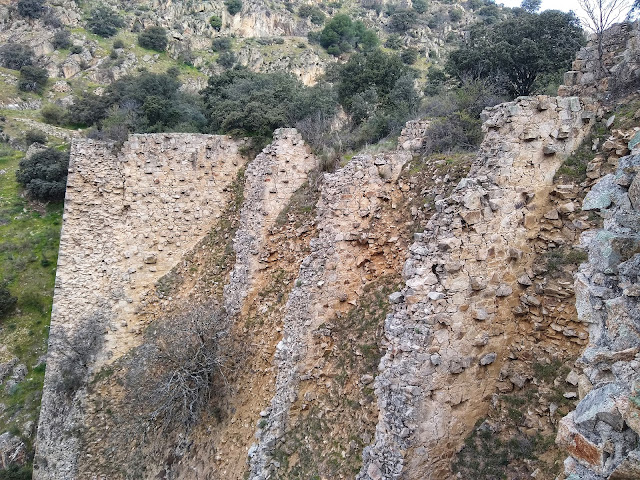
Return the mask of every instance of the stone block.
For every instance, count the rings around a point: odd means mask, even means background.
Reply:
[[[603,446],[595,443],[589,440],[578,431],[574,422],[574,413],[573,411],[559,421],[556,439],[556,444],[560,447],[564,449],[575,459],[581,464],[586,466],[598,473],[602,471],[604,463],[604,453]]]

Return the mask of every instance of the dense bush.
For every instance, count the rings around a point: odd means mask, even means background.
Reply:
[[[410,71],[397,54],[387,54],[378,49],[369,52],[359,53],[351,57],[347,63],[340,67],[338,74],[338,93],[340,101],[348,112],[351,107],[353,96],[374,87],[381,101],[385,101],[398,79]]]
[[[226,7],[228,12],[232,15],[234,15],[241,11],[242,7],[242,1],[240,0],[225,0],[224,3]]]
[[[422,14],[426,12],[428,8],[428,4],[426,0],[413,0],[412,4],[413,8],[417,13]]]
[[[385,43],[385,47],[395,50],[399,50],[403,47],[404,43],[401,36],[397,34],[390,34]]]
[[[414,26],[416,22],[416,15],[414,11],[410,10],[398,10],[391,15],[389,26],[392,31],[403,33],[405,32]]]
[[[413,48],[410,48],[403,50],[400,55],[402,60],[404,64],[410,65],[414,64],[417,60],[418,56],[418,52],[417,49]]]
[[[20,70],[23,66],[32,65],[34,53],[30,47],[16,43],[10,42],[0,47],[0,63],[3,67],[15,70]]]
[[[38,143],[44,145],[47,143],[47,136],[43,131],[31,129],[25,133],[25,144],[27,147],[34,143]]]
[[[237,59],[236,55],[232,52],[228,51],[224,51],[219,57],[218,56],[217,63],[223,67],[228,68],[229,68],[233,67],[237,60]]]
[[[212,28],[219,32],[222,26],[222,19],[218,16],[214,15],[210,17],[209,22]]]
[[[320,111],[330,114],[335,110],[336,102],[331,89],[324,86],[306,87],[295,77],[282,73],[257,73],[242,69],[234,69],[209,79],[208,87],[203,92],[210,131],[216,133],[227,133],[263,137],[269,137],[276,128],[295,125],[298,120]]]
[[[65,29],[60,29],[55,32],[52,40],[52,44],[55,49],[67,49],[71,47],[72,43],[69,31]]]
[[[83,50],[82,46],[78,45],[73,45],[70,49],[70,53],[73,54],[80,54],[84,51]]]
[[[224,52],[230,50],[232,47],[232,40],[228,37],[217,37],[212,40],[212,49],[217,52]]]
[[[485,107],[492,106],[504,101],[504,95],[494,87],[492,80],[472,80],[466,79],[461,86],[442,94],[429,98],[426,104],[425,111],[426,115],[435,119],[430,125],[425,136],[425,153],[447,153],[457,151],[467,151],[477,148],[482,139],[482,134],[480,114]],[[434,77],[438,77],[438,70],[434,70]]]
[[[59,201],[64,199],[69,161],[69,152],[60,151],[53,148],[47,148],[32,155],[20,161],[19,168],[16,173],[16,178],[19,183],[24,186],[30,196],[35,199],[47,201]]]
[[[316,25],[322,25],[326,19],[326,15],[316,6],[308,5],[301,5],[298,10],[298,15],[303,18],[310,18],[311,22]]]
[[[17,302],[17,298],[12,296],[8,289],[6,287],[0,286],[0,319],[4,318],[5,316],[13,310]]]
[[[124,21],[120,18],[118,14],[109,7],[104,5],[101,5],[91,10],[87,23],[87,28],[93,33],[106,38],[115,35],[118,29],[124,27]]]
[[[460,79],[470,76],[477,78],[503,78],[503,86],[512,96],[529,95],[538,76],[568,69],[576,53],[584,43],[584,36],[578,19],[574,14],[548,10],[539,15],[523,12],[516,17],[505,20],[489,28],[483,25],[473,28],[465,45],[457,51],[452,52],[446,66],[447,71]]]
[[[377,49],[372,51],[354,55],[347,63],[339,67],[334,80],[337,86],[339,100],[352,119],[356,128],[351,139],[353,147],[366,143],[373,143],[391,134],[398,133],[406,121],[418,111],[419,97],[415,89],[413,72],[405,65],[397,54],[387,54]]]
[[[84,93],[82,96],[74,99],[74,103],[68,108],[68,120],[72,125],[85,127],[93,125],[106,117],[106,113],[108,108],[108,100],[103,96],[99,96],[92,93]]]
[[[53,104],[48,104],[41,109],[40,113],[45,123],[56,125],[62,125],[66,123],[66,111],[61,107],[57,105]]]
[[[202,100],[198,96],[180,91],[180,82],[174,74],[157,74],[144,72],[137,76],[129,75],[121,78],[109,85],[101,97],[87,92],[75,100],[68,112],[68,121],[72,124],[80,126],[97,126],[100,132],[94,132],[95,138],[111,138],[120,140],[130,132],[199,131],[203,129],[206,122],[203,112]]]
[[[375,32],[366,28],[364,24],[360,21],[353,22],[349,16],[344,14],[339,14],[330,20],[319,34],[310,34],[310,40],[317,40],[330,54],[338,56],[342,53],[347,52],[359,47],[364,50],[368,50],[377,46],[379,41]]]
[[[462,19],[463,14],[461,9],[457,8],[453,8],[448,12],[449,16],[449,17],[452,22],[456,23]]]
[[[38,19],[44,14],[45,10],[44,0],[19,0],[17,3],[17,10],[19,14],[23,17],[33,19]]]
[[[146,29],[138,35],[138,44],[144,48],[161,52],[165,50],[168,44],[168,40],[166,31],[163,27],[157,26],[153,26]]]
[[[427,73],[427,82],[424,89],[424,94],[431,96],[438,94],[440,92],[447,80],[447,77],[443,70],[432,66]]]
[[[121,49],[125,47],[124,41],[121,39],[115,39],[113,43],[113,48],[116,49]]]
[[[20,68],[20,75],[18,83],[18,88],[22,91],[41,92],[45,86],[49,77],[46,69],[28,65]]]
[[[19,466],[15,464],[11,464],[7,469],[0,470],[0,480],[31,480],[33,475],[32,467],[29,465]]]

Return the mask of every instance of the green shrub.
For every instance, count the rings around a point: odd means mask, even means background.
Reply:
[[[17,298],[12,296],[9,291],[6,287],[0,287],[0,319],[6,317],[14,308],[17,302]]]
[[[228,12],[232,15],[234,15],[241,11],[242,7],[242,1],[240,0],[225,0],[224,3],[226,7]]]
[[[104,5],[99,5],[90,12],[87,22],[87,28],[93,33],[106,38],[115,35],[118,29],[124,27],[124,22],[120,16],[109,7]]]
[[[121,49],[125,48],[125,45],[123,40],[121,39],[115,39],[113,43],[113,48],[116,49]]]
[[[404,44],[401,36],[397,34],[390,34],[385,43],[385,47],[395,50],[398,50],[402,48]]]
[[[364,50],[368,50],[372,49],[378,45],[379,41],[375,32],[366,28],[364,24],[360,21],[353,22],[349,16],[344,14],[339,14],[329,21],[318,35],[310,35],[309,37],[312,41],[317,39],[322,46],[331,54],[337,56],[358,47]]]
[[[46,84],[49,77],[46,69],[33,66],[23,66],[20,70],[20,77],[18,83],[19,90],[24,91],[28,91],[41,93]]]
[[[311,5],[301,5],[298,10],[298,15],[302,18],[310,18],[311,22],[316,25],[321,25],[325,22],[326,16],[317,6]]]
[[[209,22],[212,28],[219,32],[222,26],[222,19],[218,16],[214,15],[210,17]]]
[[[413,0],[412,4],[415,11],[420,14],[424,14],[427,10],[428,8],[428,4],[426,0]]]
[[[190,132],[203,130],[206,120],[201,110],[203,110],[202,101],[198,96],[180,91],[180,83],[175,72],[162,74],[143,72],[139,75],[128,75],[119,79],[108,86],[102,96],[86,93],[75,99],[68,112],[69,123],[81,126],[98,126],[97,130],[92,133],[92,138],[121,140],[127,136],[129,132],[152,132],[173,131]]]
[[[356,54],[350,58],[348,62],[339,68],[338,75],[338,93],[340,101],[346,109],[350,110],[352,99],[356,94],[361,93],[371,88],[375,88],[380,100],[384,102],[392,90],[397,80],[408,72],[408,68],[402,62],[398,54],[387,54],[378,49],[369,52]]]
[[[101,120],[105,117],[108,106],[108,100],[103,96],[98,96],[92,93],[86,93],[79,97],[74,99],[74,103],[68,108],[68,120],[70,124],[80,126],[90,126]]]
[[[161,52],[165,50],[168,44],[168,40],[165,28],[158,26],[153,26],[146,29],[138,35],[138,44],[144,48]]]
[[[324,86],[306,87],[295,77],[282,73],[257,73],[242,69],[234,69],[209,79],[208,87],[203,92],[210,131],[216,133],[228,133],[261,137],[269,137],[276,128],[287,126],[294,126],[297,121],[318,112],[333,114],[336,104],[332,90]]]
[[[14,464],[5,469],[0,470],[0,480],[31,480],[33,474],[32,467],[29,465],[19,466]]]
[[[32,49],[28,46],[12,42],[10,42],[0,47],[0,63],[3,67],[15,70],[19,70],[25,66],[32,65],[34,53]]]
[[[490,80],[468,80],[461,86],[436,96],[430,97],[425,105],[426,114],[434,119],[429,126],[425,135],[424,148],[425,154],[467,151],[475,149],[480,143],[483,137],[481,126],[480,114],[485,107],[495,105],[504,101],[503,94],[495,89],[494,83]]]
[[[41,109],[40,114],[46,124],[47,123],[53,125],[64,125],[66,122],[66,111],[61,107],[57,105],[53,104],[49,104]]]
[[[81,54],[83,50],[82,46],[78,45],[73,45],[70,49],[70,53],[73,54]]]
[[[416,21],[416,15],[414,11],[408,10],[398,10],[392,14],[389,26],[392,31],[397,32],[404,33],[415,25]]]
[[[418,53],[417,49],[413,48],[409,48],[403,51],[400,54],[402,62],[408,65],[412,65],[416,62],[418,57]]]
[[[212,40],[212,49],[217,52],[224,52],[229,51],[232,47],[232,42],[231,38],[227,37],[217,37]]]
[[[65,29],[60,29],[55,32],[52,40],[52,44],[55,49],[67,49],[71,47],[72,43],[69,31]]]
[[[20,161],[18,170],[16,173],[16,179],[27,191],[31,197],[39,200],[50,201],[59,201],[64,199],[69,161],[69,152],[60,151],[53,148],[49,148],[38,152]]]
[[[43,132],[39,130],[32,129],[25,133],[25,144],[27,147],[34,143],[45,145],[47,142],[47,135]]]
[[[226,51],[221,54],[217,60],[218,64],[225,68],[229,68],[233,67],[237,60],[237,59],[236,55],[232,52]]]
[[[453,8],[447,13],[449,13],[449,17],[452,22],[456,23],[462,19],[463,14],[460,8]]]
[[[426,95],[431,96],[437,95],[441,90],[445,83],[447,79],[446,75],[443,70],[432,66],[427,73],[427,84],[425,85],[424,92]]]
[[[23,17],[33,19],[38,19],[44,14],[45,10],[44,0],[19,0],[17,3],[17,10],[19,14]]]

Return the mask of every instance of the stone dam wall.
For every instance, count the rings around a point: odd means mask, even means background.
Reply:
[[[142,330],[136,319],[145,304],[145,297],[159,279],[178,263],[184,253],[189,251],[209,230],[210,225],[225,213],[227,191],[246,161],[239,153],[240,143],[227,137],[185,134],[132,135],[120,152],[114,152],[114,144],[75,139],[72,146],[51,324],[46,375],[38,431],[34,479],[75,478],[80,446],[78,432],[84,425],[85,382],[89,374],[106,362],[113,361],[140,341]]]

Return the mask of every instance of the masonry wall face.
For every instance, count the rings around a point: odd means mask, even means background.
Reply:
[[[223,215],[229,188],[246,162],[239,153],[240,143],[225,136],[182,134],[132,135],[119,152],[115,152],[113,144],[82,139],[73,140],[52,314],[47,367],[37,439],[34,479],[67,479],[75,477],[84,423],[83,401],[86,396],[85,382],[89,373],[116,359],[141,340],[142,327],[136,317],[144,308],[146,295],[159,279],[176,265],[184,253],[191,249],[205,236],[216,219]],[[69,385],[71,367],[85,369],[78,385]]]

